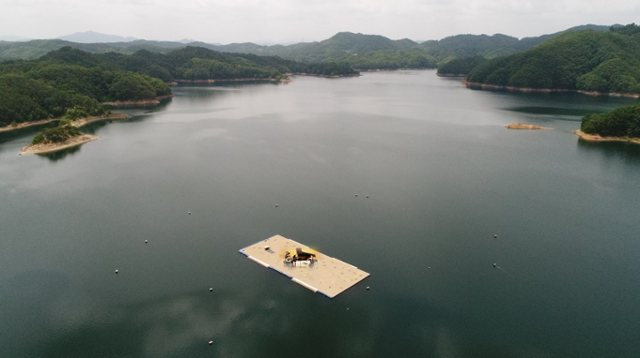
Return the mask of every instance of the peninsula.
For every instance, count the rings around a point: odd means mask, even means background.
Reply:
[[[582,139],[589,141],[600,142],[626,142],[640,144],[640,138],[621,137],[611,136],[602,136],[595,134],[588,134],[580,130],[573,131],[573,133],[577,135]]]
[[[632,106],[618,108],[608,113],[591,114],[582,118],[581,129],[573,133],[588,141],[622,141],[640,144],[640,104]]]
[[[18,155],[37,154],[42,154],[49,153],[76,146],[101,138],[102,137],[81,133],[78,128],[92,122],[107,120],[118,120],[130,118],[130,116],[122,113],[111,113],[111,114],[100,116],[94,116],[79,118],[75,120],[65,119],[61,119],[58,127],[46,128],[36,134],[31,144],[23,148]]]
[[[130,118],[130,116],[122,113],[112,113],[108,114],[92,116],[89,116],[75,120],[73,123],[74,126],[79,127],[83,126],[89,123],[98,121],[107,120],[120,120]],[[65,118],[59,117],[55,118],[49,118],[41,120],[27,122],[17,123],[13,125],[9,125],[0,127],[0,132],[6,132],[34,126],[41,125],[63,120]]]
[[[82,135],[72,137],[65,140],[61,142],[44,142],[36,144],[32,144],[25,147],[20,151],[19,155],[37,154],[43,154],[55,152],[64,149],[81,145],[82,144],[101,138],[101,137],[92,135],[84,134],[80,134]]]

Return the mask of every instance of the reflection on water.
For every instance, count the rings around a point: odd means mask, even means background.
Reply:
[[[106,108],[111,110],[114,112],[118,112],[134,110],[149,110],[153,111],[156,108],[160,108],[165,107],[172,102],[172,97],[164,98],[164,99],[160,100],[158,104],[152,104],[152,103],[132,105],[116,106],[111,106],[107,105]]]
[[[68,156],[74,155],[79,152],[83,144],[76,146],[67,148],[57,151],[49,153],[37,154],[36,155],[47,159],[50,161],[55,162],[63,159],[67,157]]]
[[[2,142],[0,159],[0,355],[10,357],[280,357],[284,355],[368,357],[635,357],[640,349],[640,286],[637,204],[640,200],[639,145],[582,142],[572,133],[580,124],[556,117],[579,118],[578,109],[610,110],[625,102],[587,96],[520,94],[469,91],[457,81],[435,77],[432,71],[366,73],[358,78],[332,80],[301,77],[286,85],[175,86],[176,97],[162,108],[122,110],[134,117],[121,123],[94,122],[81,130],[104,137],[79,152],[79,147],[48,156],[17,156],[19,149],[31,140],[31,134]],[[372,273],[367,280],[330,301],[247,259],[236,251],[276,233],[304,243]],[[554,129],[543,131],[509,131],[503,125],[514,122],[541,123]],[[510,274],[491,267],[494,262]]]
[[[0,143],[6,142],[18,138],[28,136],[34,136],[38,132],[45,128],[54,127],[58,125],[58,121],[53,121],[48,123],[22,128],[4,132],[0,132]]]
[[[79,127],[80,131],[87,134],[95,134],[97,130],[106,126],[113,122],[113,120],[101,120],[99,121],[91,122],[81,127]]]
[[[398,295],[386,296],[371,294],[358,304],[348,307],[322,299],[291,301],[284,292],[266,296],[250,290],[223,290],[188,292],[129,304],[114,306],[92,300],[63,273],[37,270],[23,273],[0,284],[0,302],[4,303],[0,316],[4,323],[11,323],[12,330],[0,336],[4,354],[13,357],[29,356],[74,357],[120,357],[139,356],[150,357],[229,356],[246,357],[279,356],[291,350],[302,351],[306,357],[332,357],[338,350],[341,356],[376,357],[402,357],[421,356],[470,358],[479,356],[506,357],[534,353],[513,346],[515,342],[505,345],[489,331],[478,335],[483,328],[464,324],[465,317],[424,301]]]
[[[584,116],[588,114],[597,113],[602,113],[602,111],[596,111],[587,109],[577,108],[566,108],[544,107],[538,107],[527,106],[523,107],[518,107],[504,108],[510,111],[526,113],[542,115],[551,115],[574,116]]]
[[[172,102],[172,98],[168,98],[163,100],[157,105],[149,107],[145,107],[139,108],[138,109],[142,109],[147,113],[155,113],[164,111],[171,103]],[[136,109],[135,107],[130,108],[132,109]]]
[[[588,141],[578,137],[578,149],[589,152],[592,154],[598,154],[606,160],[612,159],[616,157],[621,159],[630,164],[640,164],[640,144],[623,142],[602,142]]]

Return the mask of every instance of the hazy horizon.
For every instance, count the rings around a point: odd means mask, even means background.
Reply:
[[[226,45],[231,43],[208,42],[190,38],[174,39],[152,39],[136,38],[133,36],[125,36],[108,33],[101,33],[91,30],[80,31],[70,34],[49,38],[28,38],[17,35],[6,35],[0,34],[0,41],[10,41],[17,42],[35,40],[44,40],[63,39],[71,42],[86,43],[103,43],[126,42],[139,40],[150,41],[163,41],[189,43],[192,42],[203,42],[216,45]],[[65,38],[88,33],[93,33],[102,36],[117,36],[122,38],[122,41],[76,41]],[[262,41],[242,41],[245,43],[252,43],[265,46],[280,45],[286,46],[303,42],[313,42],[322,41],[332,37],[339,33],[344,32],[359,33],[348,31],[340,31],[328,37],[323,39],[304,41],[279,42],[266,40]],[[526,37],[535,37],[550,34],[557,32],[566,30],[573,27],[586,25],[611,26],[617,24],[578,24],[556,31],[529,36]],[[450,36],[463,35],[486,35],[491,36],[499,34],[513,36],[510,34],[501,32],[499,33],[491,34],[469,33],[448,35]],[[409,39],[418,42],[422,42],[432,40],[441,40],[442,38],[436,39]],[[363,34],[366,35],[378,35],[390,38],[383,34]],[[401,39],[391,38],[393,40],[399,40]],[[525,37],[518,37],[521,39]]]
[[[227,44],[241,42],[266,43],[289,43],[321,41],[341,32],[350,32],[384,36],[393,39],[408,38],[415,41],[435,40],[459,34],[503,34],[520,38],[537,36],[561,31],[574,26],[590,24],[606,25],[633,23],[640,17],[640,3],[627,0],[600,1],[548,0],[520,3],[505,0],[485,1],[472,0],[443,3],[433,1],[399,0],[393,2],[345,0],[341,2],[333,0],[320,1],[312,0],[302,3],[289,0],[275,1],[242,0],[229,3],[218,1],[196,1],[177,4],[167,0],[115,0],[109,4],[93,0],[7,0],[0,15],[0,37],[14,36],[35,39],[52,39],[90,30],[98,33],[158,41],[177,41],[187,38],[202,42]]]

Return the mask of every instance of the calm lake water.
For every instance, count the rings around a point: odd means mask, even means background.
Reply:
[[[432,70],[366,73],[360,78],[330,79],[295,77],[290,84],[252,84],[174,88],[175,99],[152,110],[126,110],[134,117],[122,122],[94,123],[83,130],[103,137],[77,149],[46,156],[18,156],[19,149],[30,142],[35,129],[0,137],[0,345],[3,357],[280,357],[290,355],[325,357],[637,357],[640,350],[640,147],[623,143],[586,143],[572,133],[585,113],[604,111],[639,101],[568,94],[518,94],[468,90],[456,79],[438,78]],[[306,289],[238,254],[239,249],[276,234],[301,242],[372,273],[368,279],[332,300]],[[544,131],[516,131],[503,128],[513,121],[552,127]]]

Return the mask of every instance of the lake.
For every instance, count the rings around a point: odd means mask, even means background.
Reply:
[[[639,100],[591,97],[577,94],[528,94],[467,90],[458,79],[438,78],[432,70],[365,73],[359,78],[329,79],[297,76],[288,84],[253,83],[173,87],[175,98],[155,108],[122,110],[133,117],[123,122],[89,124],[82,131],[103,137],[82,147],[44,156],[17,156],[19,150],[31,141],[36,128],[0,137],[0,345],[3,357],[279,357],[290,354],[318,357],[636,357],[640,348],[640,219],[640,146],[624,143],[589,143],[572,134],[586,113],[607,111]],[[237,250],[276,234],[298,241],[371,273],[369,278],[331,300],[241,256]],[[518,122],[553,128],[539,131],[507,130],[503,125]]]

